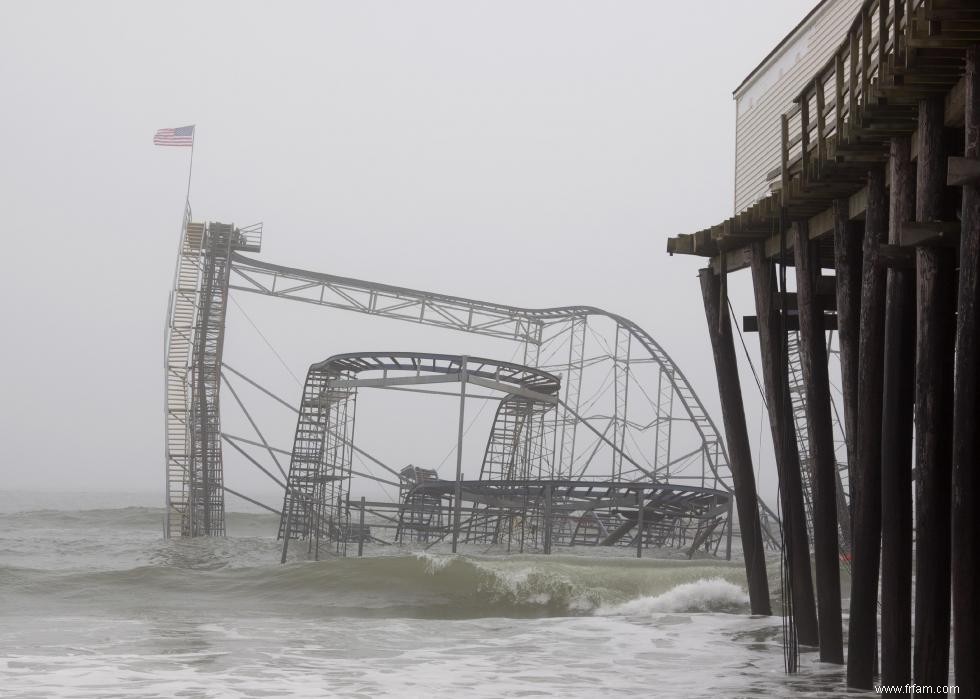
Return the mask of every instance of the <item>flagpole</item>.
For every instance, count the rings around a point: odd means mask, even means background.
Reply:
[[[194,131],[192,136],[190,156],[188,175],[187,190],[185,201],[185,213],[189,203],[189,196],[191,188],[192,174],[194,151],[194,145],[196,138],[196,126],[195,124]]]

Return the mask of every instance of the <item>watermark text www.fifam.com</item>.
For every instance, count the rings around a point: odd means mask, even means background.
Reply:
[[[922,685],[912,683],[903,685],[875,685],[874,691],[879,694],[897,694],[901,695],[914,694],[927,694],[939,696],[959,695],[959,687],[955,685],[942,686]]]

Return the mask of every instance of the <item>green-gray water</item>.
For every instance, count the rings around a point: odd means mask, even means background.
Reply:
[[[6,495],[0,507],[0,697],[96,697],[561,696],[835,696],[840,690],[841,672],[804,656],[805,673],[793,679],[784,676],[779,619],[748,616],[741,564],[712,560],[636,559],[586,550],[562,555],[504,557],[474,551],[463,555],[373,548],[367,557],[278,564],[274,515],[230,513],[227,539],[163,541],[158,507],[125,507],[125,496],[56,498]]]

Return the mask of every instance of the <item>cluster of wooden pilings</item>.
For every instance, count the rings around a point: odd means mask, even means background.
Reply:
[[[859,688],[885,685],[958,685],[960,696],[980,697],[980,324],[980,72],[977,46],[965,50],[962,128],[948,128],[949,96],[942,93],[918,99],[912,128],[895,129],[882,160],[866,165],[859,195],[833,200],[829,231],[812,231],[813,215],[796,215],[784,205],[773,218],[773,233],[741,248],[753,281],[765,397],[775,450],[792,611],[801,645],[818,647],[821,661],[844,663],[844,653],[834,450],[825,330],[835,327],[839,333],[842,390],[850,483],[850,600],[846,656],[848,685]],[[700,280],[717,373],[753,613],[768,614],[770,601],[744,409],[726,296],[727,250],[717,246],[714,264],[700,271]],[[813,490],[813,542],[808,540],[801,484],[801,466],[794,435],[786,372],[786,331],[799,327]],[[796,292],[790,295],[779,279],[785,267],[794,267]],[[948,676],[952,649],[955,679]],[[824,293],[830,279],[835,293]]]

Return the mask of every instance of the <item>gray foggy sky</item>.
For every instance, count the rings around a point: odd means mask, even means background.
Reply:
[[[699,260],[665,254],[666,237],[720,222],[733,208],[734,87],[807,12],[815,0],[674,3],[648,2],[53,3],[9,1],[0,5],[0,129],[4,135],[0,179],[4,234],[2,385],[3,488],[153,490],[163,487],[162,339],[186,179],[188,150],[152,146],[155,129],[195,123],[198,129],[191,200],[197,219],[265,224],[264,260],[372,280],[531,307],[590,304],[625,315],[650,331],[680,364],[720,425],[717,394],[696,277]],[[254,297],[238,299],[300,379],[310,363],[336,352],[387,349],[509,354],[485,340]],[[439,460],[453,439],[422,436],[425,417],[409,402],[385,396],[357,426],[395,464]],[[230,310],[226,359],[286,394],[297,396],[299,388],[233,304]],[[271,442],[289,446],[292,417],[265,405],[255,410],[270,424]],[[750,376],[742,376],[753,447],[760,432],[758,397]],[[263,489],[262,477],[229,457],[227,483]],[[749,311],[748,280],[742,273],[731,282],[736,309]],[[761,489],[771,500],[775,489],[767,454]]]

